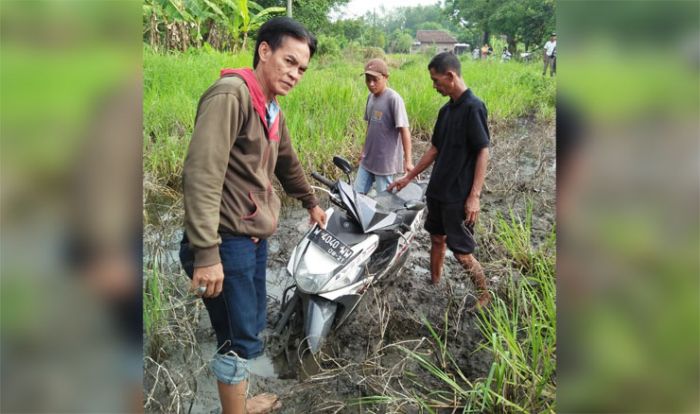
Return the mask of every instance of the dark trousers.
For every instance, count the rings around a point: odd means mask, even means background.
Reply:
[[[550,69],[550,76],[554,76],[556,72],[556,56],[545,56],[544,58],[544,62],[543,75],[545,75],[549,66]]]

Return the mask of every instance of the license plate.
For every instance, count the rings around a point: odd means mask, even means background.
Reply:
[[[327,254],[341,264],[345,264],[350,259],[354,253],[352,249],[334,235],[319,227],[316,227],[307,238]]]

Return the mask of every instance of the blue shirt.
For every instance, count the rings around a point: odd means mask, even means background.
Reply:
[[[278,105],[275,100],[273,100],[268,104],[266,106],[266,120],[269,128],[270,128],[277,117],[280,111],[280,109]]]

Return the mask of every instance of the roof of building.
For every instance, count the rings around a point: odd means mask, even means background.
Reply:
[[[454,37],[447,32],[440,30],[418,30],[416,34],[416,39],[422,43],[455,43],[458,41]]]

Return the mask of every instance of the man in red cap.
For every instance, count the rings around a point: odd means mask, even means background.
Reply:
[[[403,100],[397,92],[387,86],[388,76],[388,68],[384,60],[375,58],[368,61],[365,66],[364,74],[367,87],[370,93],[367,99],[364,118],[367,123],[367,131],[360,164],[354,185],[355,191],[364,194],[369,192],[373,183],[377,192],[384,191],[392,181],[394,175],[403,172],[408,172],[413,169],[411,148],[411,139],[407,114]]]

